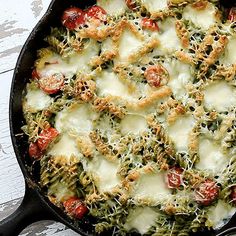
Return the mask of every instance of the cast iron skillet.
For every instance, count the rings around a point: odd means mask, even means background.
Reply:
[[[24,135],[17,135],[22,133],[21,127],[22,127],[24,118],[22,114],[22,92],[31,75],[34,62],[36,58],[36,51],[47,44],[42,39],[49,34],[51,26],[56,26],[60,24],[60,18],[64,9],[71,6],[76,6],[82,8],[82,9],[95,4],[95,0],[62,0],[52,0],[52,1],[46,13],[36,26],[25,43],[18,59],[14,73],[11,90],[10,99],[10,128],[12,141],[16,156],[24,176],[26,184],[25,196],[20,206],[12,215],[0,222],[0,236],[16,236],[27,226],[34,222],[42,220],[54,220],[65,224],[70,228],[84,236],[90,236],[95,235],[93,228],[94,219],[88,217],[80,222],[76,222],[71,219],[60,209],[54,206],[45,196],[38,184],[39,167],[30,168],[29,162],[27,137]],[[212,231],[202,232],[194,235],[209,236],[217,236],[232,235],[232,233],[236,232],[236,213],[227,225],[217,232]],[[233,5],[235,1],[222,0],[222,4]],[[106,232],[102,235],[112,235],[112,232]],[[137,235],[133,233],[129,236]]]

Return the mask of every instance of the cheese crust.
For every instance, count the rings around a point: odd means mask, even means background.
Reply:
[[[233,23],[225,18],[225,10],[219,4],[218,0],[157,0],[134,0],[135,9],[128,8],[125,0],[97,0],[97,4],[107,12],[107,22],[90,21],[86,26],[71,31],[63,26],[52,29],[51,34],[46,37],[48,47],[39,50],[35,68],[40,77],[50,78],[55,74],[62,74],[65,82],[55,94],[51,94],[43,89],[35,78],[31,78],[26,87],[22,103],[25,120],[25,124],[22,128],[29,137],[29,143],[37,143],[43,129],[54,127],[59,134],[36,161],[40,163],[41,168],[39,184],[53,203],[64,210],[63,202],[74,196],[81,198],[89,210],[89,214],[97,219],[93,231],[98,234],[110,230],[116,235],[125,235],[133,231],[147,235],[189,235],[193,232],[222,227],[236,211],[234,199],[231,198],[233,188],[236,184],[235,128],[236,120],[236,59],[233,52],[236,47],[236,35]],[[210,179],[216,183],[219,193],[208,206],[201,205],[194,197],[196,190],[200,184]],[[181,169],[181,185],[175,188],[168,186],[168,174],[173,167]],[[159,26],[155,29],[142,26],[144,17]]]

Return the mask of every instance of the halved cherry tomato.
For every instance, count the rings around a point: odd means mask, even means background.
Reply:
[[[37,143],[32,143],[34,142],[30,143],[28,153],[29,151],[29,156],[33,159],[38,159],[42,156],[42,152],[39,147]]]
[[[230,197],[231,200],[235,205],[236,201],[236,186],[234,186],[231,188],[231,192]]]
[[[33,69],[32,74],[32,78],[35,79],[39,79],[40,77],[40,76],[36,69]]]
[[[202,205],[207,206],[209,205],[218,197],[219,193],[219,188],[216,183],[216,182],[210,179],[207,179],[198,186],[195,190],[195,195],[194,195],[196,202],[197,202]]]
[[[46,150],[49,145],[59,134],[59,133],[55,128],[51,127],[50,127],[46,129],[45,129],[40,132],[39,137],[37,141],[37,144],[40,150],[42,151]]]
[[[135,10],[136,6],[137,8],[135,1],[133,0],[125,0],[126,4],[130,10]]]
[[[60,73],[56,73],[54,74],[49,76],[41,77],[39,80],[39,85],[40,87],[45,93],[50,94],[54,94],[58,92],[62,87],[64,83],[64,76]]]
[[[85,14],[83,10],[79,8],[75,7],[72,7],[65,10],[62,16],[62,24],[67,28],[71,30],[73,30],[80,26],[85,24]]]
[[[106,20],[107,14],[105,10],[103,8],[96,5],[93,6],[87,9],[86,14],[89,20],[89,18],[94,18],[100,20],[101,22],[105,22]]]
[[[168,83],[169,79],[169,74],[167,70],[161,65],[152,65],[154,66],[149,66],[144,73],[144,77],[146,78],[148,84],[152,87],[159,87],[164,85]]]
[[[141,25],[143,29],[145,29],[153,31],[159,31],[159,28],[157,22],[156,22],[149,18],[143,18],[141,22]]]
[[[86,206],[83,202],[83,201],[76,197],[71,197],[70,199],[66,200],[63,204],[64,207],[66,212],[73,217],[77,218],[78,219],[82,219],[87,212],[88,212],[88,208]]]
[[[179,167],[174,167],[170,169],[169,169],[167,173],[167,182],[168,188],[173,188],[171,189],[179,188],[183,183],[183,169]]]
[[[232,7],[229,12],[228,19],[229,21],[234,22],[236,21],[236,7]]]

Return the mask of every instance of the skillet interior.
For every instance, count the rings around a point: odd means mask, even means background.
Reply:
[[[39,167],[37,165],[33,168],[30,167],[30,161],[28,158],[28,139],[26,135],[16,135],[18,134],[22,134],[21,128],[23,124],[22,99],[22,92],[31,75],[34,62],[36,59],[36,54],[37,50],[45,46],[46,44],[43,40],[43,38],[50,33],[50,27],[54,27],[60,25],[60,18],[64,9],[71,6],[76,6],[82,8],[82,9],[94,4],[97,2],[93,0],[81,1],[69,0],[65,1],[53,0],[47,12],[40,22],[36,26],[26,42],[22,50],[16,66],[12,84],[10,99],[10,124],[12,140],[17,159],[24,175],[26,179],[30,179],[34,183],[38,181]],[[82,235],[93,235],[92,224],[93,219],[86,219],[79,225],[64,214],[61,210],[57,208],[47,200],[39,186],[36,183],[35,188],[38,190],[35,190],[40,197],[55,214],[57,219]],[[229,228],[236,224],[236,214],[225,227],[223,227],[221,231]],[[203,232],[193,235],[215,235],[219,232],[211,232]],[[107,232],[103,235],[110,235],[112,234]]]

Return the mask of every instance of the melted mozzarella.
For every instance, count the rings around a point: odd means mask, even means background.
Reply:
[[[101,53],[103,53],[107,51],[112,51],[114,49],[114,45],[112,39],[110,38],[106,38],[102,43],[101,49]]]
[[[143,41],[142,41],[135,36],[130,30],[125,30],[122,34],[120,38],[119,45],[119,57],[120,61],[127,61],[128,58],[130,54],[134,53],[136,51],[143,45]]]
[[[129,231],[133,229],[137,230],[139,233],[143,235],[144,234],[148,231],[151,226],[155,224],[155,219],[157,218],[158,214],[158,213],[153,210],[149,207],[143,207],[145,208],[139,207],[138,207],[135,209],[130,211],[130,212],[127,218],[125,225],[124,224],[125,229]]]
[[[218,81],[220,82],[215,82],[207,86],[204,92],[204,98],[205,106],[209,109],[214,109],[217,111],[225,111],[232,106],[234,106],[236,103],[236,92],[235,88],[231,86],[224,81]]]
[[[87,135],[92,129],[93,124],[92,123],[94,119],[96,119],[97,115],[88,104],[75,104],[71,106],[71,107],[63,109],[62,111],[58,113],[55,119],[55,125],[56,129],[60,132],[75,132],[78,134]]]
[[[76,140],[68,135],[67,134],[63,134],[59,141],[53,145],[51,149],[49,150],[48,154],[54,156],[60,156],[67,157],[68,161],[72,155],[78,156],[79,154],[79,152],[76,145]]]
[[[94,40],[90,40],[89,42],[82,51],[71,54],[69,58],[63,59],[58,55],[54,55],[48,60],[53,64],[50,64],[46,65],[43,69],[39,71],[41,75],[49,75],[60,72],[66,76],[71,76],[75,74],[76,72],[81,71],[87,71],[91,68],[90,67],[89,63],[92,57],[96,56],[99,52],[99,48],[98,43]]]
[[[172,18],[168,18],[160,24],[160,29],[162,33],[159,35],[159,39],[161,43],[160,49],[164,52],[162,53],[172,53],[177,50],[181,49],[181,44],[180,40],[177,35],[175,27],[175,20]]]
[[[204,30],[206,30],[210,28],[210,26],[214,25],[216,21],[216,16],[215,18],[216,13],[216,9],[212,3],[208,3],[205,9],[201,10],[197,10],[197,9],[192,7],[191,5],[187,5],[185,8],[183,12],[183,18],[191,21],[197,26],[203,29]]]
[[[58,202],[61,202],[67,199],[72,196],[74,196],[74,192],[68,189],[68,186],[64,183],[60,182],[56,182],[56,183],[50,186],[48,190],[48,194],[51,195],[55,195],[56,198]]]
[[[214,229],[218,229],[225,225],[230,219],[234,214],[236,212],[236,208],[231,206],[223,201],[221,200],[219,200],[216,206],[213,206],[208,209],[207,214],[207,218],[208,218],[207,222],[207,226],[213,227]]]
[[[167,129],[167,131],[170,137],[173,141],[177,150],[180,151],[187,151],[188,149],[188,147],[189,135],[194,125],[194,118],[191,116],[182,116],[184,117],[179,117],[174,124],[170,125]]]
[[[201,139],[199,145],[199,154],[200,160],[196,165],[197,168],[203,170],[208,169],[216,172],[225,168],[229,160],[227,156],[223,154],[221,150],[220,151],[220,146],[208,139]]]
[[[163,65],[168,71],[170,76],[170,80],[168,84],[172,90],[175,97],[175,98],[180,99],[182,99],[187,93],[185,87],[192,79],[192,76],[191,69],[190,65],[182,63],[182,62],[175,60],[173,60],[169,63],[164,63]]]
[[[137,184],[136,188],[133,194],[134,197],[138,199],[148,199],[152,201],[158,200],[162,200],[169,196],[171,192],[169,188],[168,190],[166,183],[165,182],[165,175],[162,173],[159,173],[155,174],[143,174],[138,181]]]
[[[127,4],[126,6],[125,0],[97,0],[97,5],[103,8],[108,14],[113,15],[120,15],[124,13],[127,9]]]
[[[121,124],[121,133],[124,134],[132,133],[134,134],[138,134],[146,130],[147,128],[147,124],[146,119],[142,116],[134,114],[125,116],[122,120],[120,126]]]
[[[100,192],[110,191],[119,184],[120,184],[120,181],[117,175],[119,164],[115,162],[111,162],[106,160],[104,157],[100,156],[95,156],[92,161],[88,162],[88,169],[93,175],[95,179],[96,185],[98,188]]]
[[[106,96],[111,95],[121,97],[127,100],[133,100],[136,95],[130,92],[128,86],[119,79],[115,73],[111,72],[104,71],[101,75],[101,76],[96,79],[96,82],[99,96]]]
[[[164,9],[167,8],[168,4],[168,1],[166,0],[142,0],[142,2],[143,4],[150,13],[154,13]]]
[[[26,105],[31,109],[36,112],[44,109],[48,107],[49,107],[53,100],[50,96],[46,94],[40,89],[29,89],[27,90],[26,99]]]
[[[220,58],[220,62],[226,65],[231,65],[236,63],[236,53],[234,53],[236,50],[236,39],[235,37],[230,39],[229,40],[229,41],[226,47],[224,52]]]

